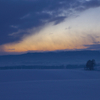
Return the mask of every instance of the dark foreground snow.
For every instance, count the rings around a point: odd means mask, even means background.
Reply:
[[[100,100],[100,71],[85,71],[82,69],[61,69],[37,70],[31,69],[33,70],[0,70],[0,100]]]

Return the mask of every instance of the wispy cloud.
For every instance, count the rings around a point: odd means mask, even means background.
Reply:
[[[84,46],[89,50],[100,50],[100,43],[96,43],[98,44],[86,45]]]

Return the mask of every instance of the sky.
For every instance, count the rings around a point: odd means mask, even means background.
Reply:
[[[0,55],[11,54],[16,54],[28,52],[36,52],[47,51],[68,50],[100,50],[100,0],[0,0]]]

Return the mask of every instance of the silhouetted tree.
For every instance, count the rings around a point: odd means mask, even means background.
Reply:
[[[86,64],[86,67],[83,69],[86,69],[93,70],[95,65],[96,64],[94,59],[92,60],[88,60]]]

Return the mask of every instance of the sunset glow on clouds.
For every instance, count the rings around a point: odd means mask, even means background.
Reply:
[[[8,36],[11,37],[15,38],[19,36],[21,36],[21,38],[19,40],[7,43],[1,44],[0,49],[1,52],[19,52],[38,51],[46,51],[65,50],[70,50],[87,49],[96,50],[95,45],[98,45],[99,47],[100,39],[100,7],[95,7],[80,11],[74,11],[74,13],[69,13],[69,15],[68,17],[68,12],[71,8],[67,10],[67,9],[58,10],[61,12],[55,16],[57,17],[59,16],[63,19],[57,20],[48,21],[48,19],[43,19],[40,21],[45,22],[45,23],[36,27],[32,27],[24,29],[19,29],[15,32],[9,33]],[[28,15],[23,17],[22,16],[23,20],[29,18],[27,17],[31,18],[32,17],[29,13]],[[53,12],[47,12],[45,11],[41,13],[47,13],[51,15],[52,15]],[[16,27],[16,29],[20,26],[15,26],[13,25],[14,30]],[[67,16],[67,17],[64,18],[64,16]],[[86,2],[90,2],[90,0],[89,1]],[[29,24],[28,22],[27,24]],[[92,49],[91,47],[92,45]],[[34,24],[34,21],[33,22]],[[21,35],[22,34],[24,35]]]

